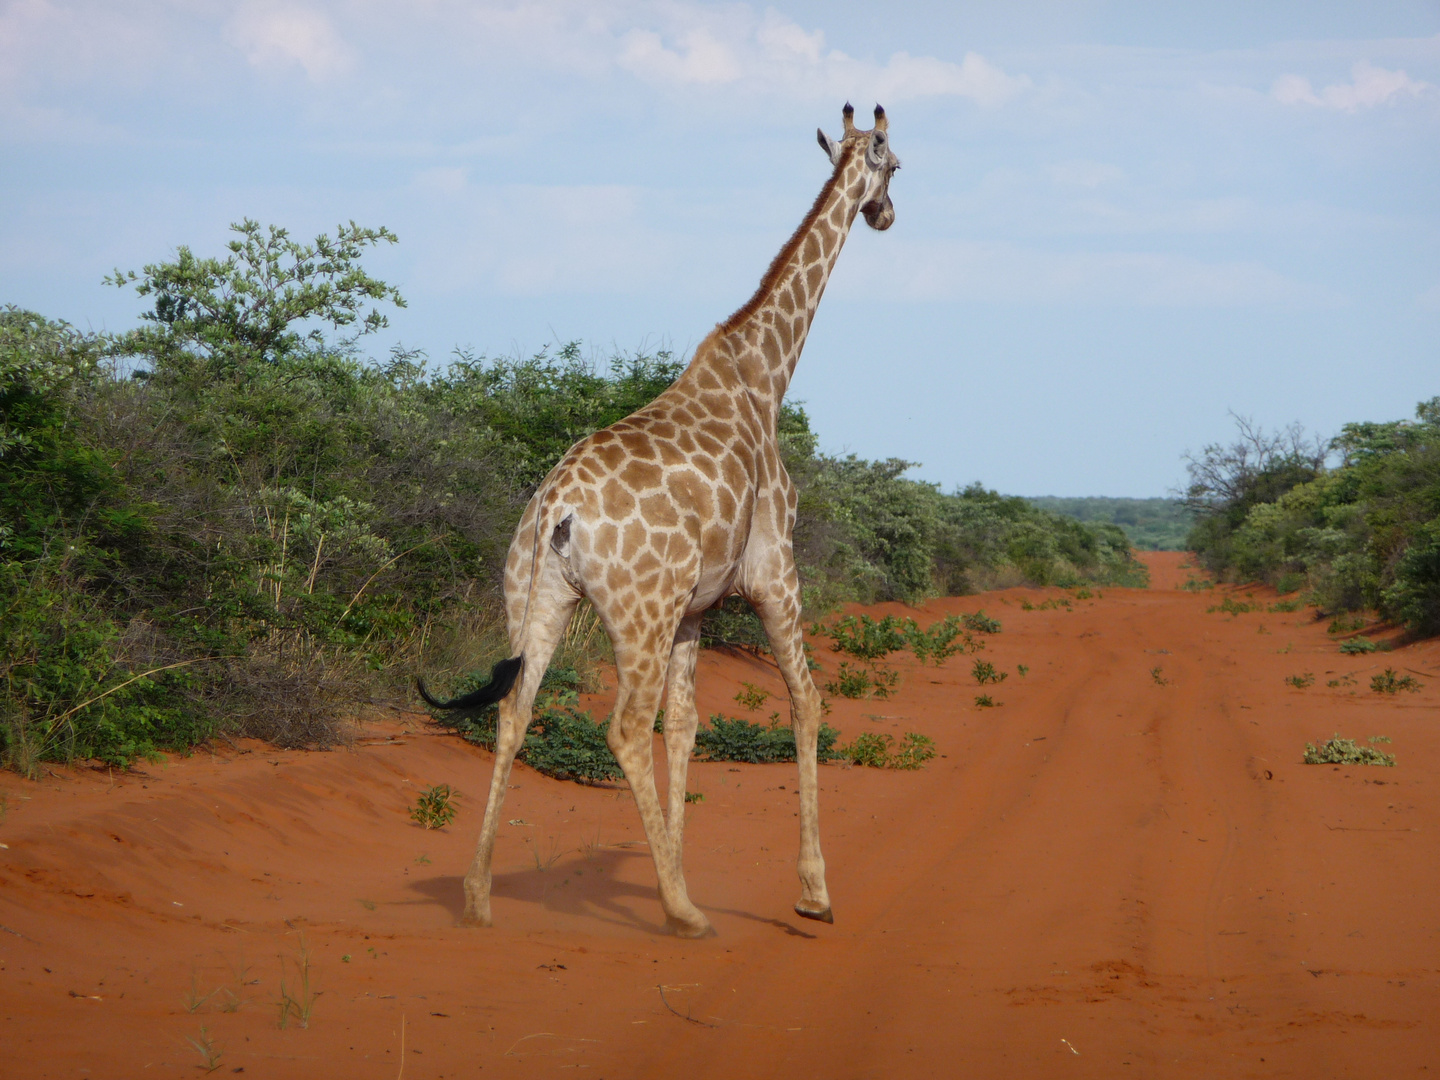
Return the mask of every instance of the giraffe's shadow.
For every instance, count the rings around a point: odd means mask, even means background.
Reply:
[[[492,875],[492,898],[539,905],[549,912],[663,936],[669,933],[654,884],[621,880],[632,873],[631,860],[643,860],[647,869],[651,866],[648,851],[641,849],[601,849],[589,857],[560,859],[548,867],[532,866],[496,872]],[[447,909],[458,925],[462,916],[464,899],[461,876],[439,876],[414,881],[408,887]],[[787,921],[729,908],[701,906],[711,914],[723,914],[775,927],[790,936],[816,937]]]
[[[539,905],[556,914],[586,918],[659,935],[667,933],[655,886],[623,880],[628,874],[630,860],[641,859],[649,866],[649,853],[644,849],[600,849],[589,857],[565,857],[547,866],[532,865],[492,873],[492,898]],[[414,881],[410,887],[448,910],[458,923],[462,915],[464,900],[461,876],[442,876]]]

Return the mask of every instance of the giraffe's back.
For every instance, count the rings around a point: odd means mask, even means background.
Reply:
[[[539,500],[557,500],[568,508],[567,578],[601,608],[687,594],[689,611],[704,610],[730,591],[748,540],[757,504],[766,512],[783,504],[765,493],[777,478],[778,457],[753,405],[742,394],[716,386],[686,386],[683,380],[639,411],[575,444],[542,484],[523,517],[507,561],[506,595],[513,622],[522,616],[534,543],[534,518]]]

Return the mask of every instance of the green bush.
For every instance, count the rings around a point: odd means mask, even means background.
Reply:
[[[963,624],[966,628],[976,632],[988,634],[997,634],[1001,632],[1001,623],[997,620],[986,616],[983,610],[973,613],[969,613],[961,617]]]
[[[1366,765],[1394,767],[1395,759],[1393,755],[1386,754],[1371,747],[1359,745],[1353,740],[1342,738],[1337,733],[1328,741],[1318,746],[1307,742],[1302,760],[1305,764]],[[1372,738],[1369,742],[1389,741],[1381,737]]]
[[[933,740],[916,732],[905,733],[897,749],[891,749],[895,744],[893,736],[886,733],[867,732],[860,735],[850,744],[840,748],[838,755],[854,764],[867,767],[906,770],[917,770],[936,755]]]
[[[890,614],[877,621],[864,614],[846,616],[825,630],[835,649],[862,660],[873,661],[907,646],[918,629],[913,620],[901,620]]]
[[[843,661],[839,666],[834,680],[826,682],[825,689],[828,693],[851,699],[871,698],[888,699],[898,688],[900,674],[876,663],[868,665],[853,665]]]
[[[1408,674],[1402,675],[1387,667],[1383,672],[1372,677],[1370,685],[1373,692],[1392,695],[1401,692],[1419,692],[1423,687],[1423,683]]]
[[[599,783],[623,779],[623,772],[610,750],[606,739],[609,722],[596,723],[587,712],[579,710],[574,692],[562,692],[537,701],[536,716],[526,736],[520,757],[527,765],[548,776],[585,783]]]
[[[1340,653],[1351,655],[1372,653],[1376,651],[1378,647],[1377,643],[1363,636],[1358,636],[1342,643],[1339,647]]]
[[[770,653],[770,645],[761,620],[749,603],[739,596],[731,596],[706,612],[701,620],[701,646],[708,648],[734,648],[745,649],[758,654]]]
[[[984,643],[974,639],[959,616],[950,615],[934,623],[926,631],[913,626],[907,638],[910,649],[921,663],[932,663],[938,667],[946,660],[957,653],[974,653],[984,648]]]
[[[454,802],[455,791],[447,784],[438,784],[422,790],[410,812],[410,818],[428,830],[443,828],[452,822],[457,812]]]
[[[775,724],[765,726],[737,718],[728,718],[721,714],[711,714],[707,725],[697,728],[696,752],[703,760],[744,762],[757,764],[796,761],[796,744],[792,727]],[[818,738],[818,760],[825,761],[835,757],[834,748],[839,732],[822,722]]]
[[[1385,619],[1421,634],[1440,632],[1440,397],[1418,404],[1414,421],[1345,424],[1340,435],[1327,442],[1304,443],[1296,429],[1274,437],[1242,424],[1240,441],[1230,448],[1210,447],[1191,463],[1191,504],[1199,519],[1189,541],[1209,569],[1232,580],[1265,580],[1285,590],[1306,588],[1305,599],[1329,613],[1374,609]],[[1338,455],[1338,465],[1326,464],[1330,455]]]
[[[983,686],[989,683],[998,684],[1004,681],[1008,676],[1007,672],[997,670],[993,663],[976,659],[972,667],[972,676],[979,686]]]

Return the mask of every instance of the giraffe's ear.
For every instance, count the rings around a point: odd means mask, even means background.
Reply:
[[[817,129],[817,139],[821,147],[827,154],[833,166],[839,163],[841,150],[839,145],[821,129]]]

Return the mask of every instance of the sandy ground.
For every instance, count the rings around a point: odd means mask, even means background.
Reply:
[[[207,1042],[217,1076],[393,1078],[559,1075],[602,1077],[1399,1077],[1440,1071],[1440,641],[1350,658],[1307,613],[1207,614],[1224,591],[1187,592],[1179,555],[1154,555],[1151,590],[1111,590],[1067,608],[1021,610],[1064,592],[1020,589],[930,603],[919,620],[983,608],[1005,624],[983,655],[1011,673],[990,709],[976,708],[967,657],[934,670],[903,660],[904,684],[891,701],[835,701],[831,722],[849,738],[865,730],[927,733],[943,755],[917,773],[822,767],[822,832],[836,925],[798,920],[794,767],[694,765],[686,861],[691,894],[720,932],[697,943],[666,937],[642,834],[628,792],[556,782],[517,766],[497,850],[493,930],[457,928],[461,891],[490,769],[489,755],[412,717],[370,727],[354,749],[328,753],[220,748],[127,773],[57,768],[37,784],[0,776],[0,1077],[202,1076]],[[743,679],[782,695],[778,674],[763,661],[705,653],[700,709],[746,715],[732,698]],[[1302,748],[1332,734],[1390,736],[1396,769],[1302,766]],[[428,833],[406,817],[419,787],[445,781],[462,791],[456,824]],[[1421,675],[1424,691],[1382,698],[1367,683],[1386,664]],[[308,1026],[279,1024],[281,993],[309,1004]],[[1284,678],[1309,671],[1316,685],[1294,690]]]

